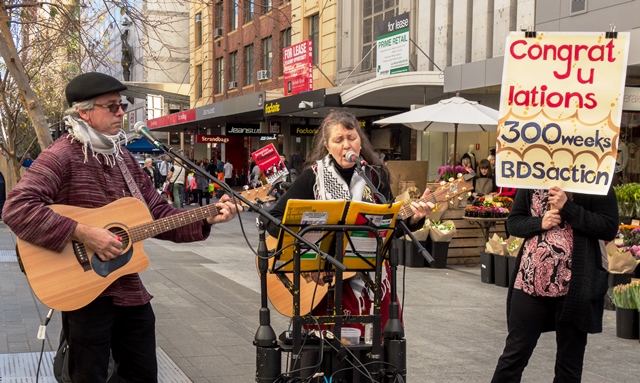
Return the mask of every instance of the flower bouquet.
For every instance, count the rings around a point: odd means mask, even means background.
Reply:
[[[413,233],[413,234],[416,238],[419,241],[426,241],[429,236],[430,232],[430,227],[431,223],[429,219],[426,219],[424,224],[422,228],[414,232]],[[404,235],[404,239],[408,241],[411,241],[411,239],[408,235]]]
[[[640,302],[640,281],[637,280],[630,283],[618,285],[614,287],[613,296],[613,302],[616,307],[627,309],[638,309]]]
[[[438,180],[448,182],[452,181],[456,178],[458,174],[465,174],[471,172],[471,169],[461,165],[458,165],[454,167],[451,165],[446,165],[438,167],[438,173],[440,177]]]
[[[456,232],[456,229],[453,221],[433,221],[427,220],[430,221],[430,236],[433,242],[448,242],[452,239]]]
[[[507,254],[512,257],[517,257],[517,256],[524,241],[524,239],[522,238],[517,237],[513,236],[511,236],[507,239],[506,244],[506,246]]]
[[[492,238],[489,239],[485,246],[485,252],[504,256],[509,254],[507,248],[507,241],[500,237],[494,233]]]
[[[640,262],[640,227],[633,225],[621,225],[615,242],[609,242],[606,246],[606,250],[608,262],[608,269],[611,274],[629,274],[633,273]]]

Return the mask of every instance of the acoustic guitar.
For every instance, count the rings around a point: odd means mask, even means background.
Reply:
[[[213,204],[190,210],[154,221],[146,205],[134,197],[125,197],[99,208],[85,208],[63,205],[49,205],[54,212],[89,226],[102,227],[122,238],[123,252],[118,258],[105,262],[100,260],[94,250],[77,241],[69,241],[61,253],[29,243],[18,238],[17,247],[29,283],[39,300],[48,307],[63,311],[76,310],[90,303],[104,291],[110,284],[123,275],[136,273],[145,270],[149,264],[149,260],[143,249],[143,240],[160,234],[218,214],[218,209]]]
[[[293,303],[293,273],[275,272],[267,272],[267,294],[274,308],[282,315],[292,317],[294,308]],[[475,174],[460,175],[456,180],[446,183],[442,183],[434,192],[417,200],[421,202],[430,202],[434,204],[446,202],[464,193],[470,193],[473,188],[472,180]],[[300,298],[300,315],[305,315],[311,312],[322,300],[328,291],[329,284],[319,285],[309,278],[301,278],[299,294]],[[407,219],[415,214],[409,205],[400,208],[399,215],[402,219]],[[276,249],[278,240],[269,236],[266,240],[268,249]],[[343,280],[354,276],[357,272],[343,272]],[[271,271],[275,262],[275,258],[270,258],[268,267]],[[256,256],[256,265],[259,260]]]
[[[266,184],[253,188],[247,189],[241,192],[241,196],[255,203],[261,204],[267,204],[276,200],[275,196],[272,195],[272,184]],[[243,203],[244,207],[246,205]]]

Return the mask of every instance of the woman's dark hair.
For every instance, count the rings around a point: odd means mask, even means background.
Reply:
[[[360,156],[370,165],[382,172],[381,177],[385,182],[391,182],[389,170],[374,150],[372,145],[366,135],[362,130],[355,116],[348,112],[340,110],[331,113],[325,117],[313,140],[312,149],[305,162],[304,168],[308,168],[324,157],[328,154],[327,146],[331,133],[333,127],[340,124],[346,129],[356,131],[360,139],[361,145]]]
[[[482,159],[480,162],[478,169],[478,176],[480,177],[484,177],[480,171],[482,169],[486,169],[488,170],[486,178],[487,177],[492,177],[492,172],[491,168],[490,161],[486,159]]]

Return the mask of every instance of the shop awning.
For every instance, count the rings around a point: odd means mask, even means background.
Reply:
[[[130,143],[125,146],[126,149],[133,153],[158,153],[163,152],[154,146],[145,138],[142,138]]]
[[[352,107],[356,106],[376,108],[402,108],[407,109],[414,104],[428,104],[443,97],[444,74],[438,71],[420,72],[414,71],[378,77],[353,86],[341,93],[342,104],[347,107]]]
[[[248,122],[258,122],[263,120],[263,111],[266,95],[266,91],[261,91],[225,100],[153,119],[147,121],[147,126],[152,130],[169,132],[173,132],[187,130],[194,130],[210,128],[232,122],[237,123]]]

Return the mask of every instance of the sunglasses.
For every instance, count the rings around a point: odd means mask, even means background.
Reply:
[[[101,104],[94,104],[94,106],[103,107],[101,108],[109,109],[110,113],[116,114],[121,108],[123,112],[126,112],[128,105],[128,104],[119,103],[117,104],[107,104],[109,105]]]

